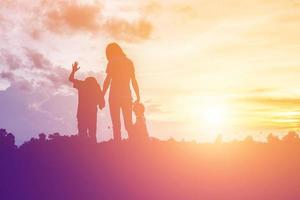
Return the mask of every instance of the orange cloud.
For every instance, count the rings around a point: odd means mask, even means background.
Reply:
[[[152,24],[149,22],[143,19],[133,23],[130,23],[124,20],[120,19],[113,19],[106,22],[105,26],[109,35],[110,35],[117,39],[120,39],[128,41],[132,41],[138,39],[145,39],[149,38],[153,29]]]
[[[136,19],[135,21],[131,22],[121,18],[112,17],[108,18],[102,16],[102,6],[99,4],[79,4],[74,2],[72,3],[66,3],[60,4],[56,7],[52,7],[46,14],[46,18],[44,23],[49,31],[56,33],[65,33],[70,34],[75,32],[82,31],[88,32],[93,34],[104,33],[113,38],[121,40],[132,41],[147,39],[149,38],[152,32],[153,28],[152,24],[148,21],[144,19]]]
[[[46,24],[48,28],[52,31],[57,32],[55,31],[60,31],[65,28],[69,28],[71,30],[81,30],[94,32],[99,30],[100,26],[99,22],[97,21],[98,15],[99,15],[101,10],[100,5],[89,5],[69,4],[64,4],[64,6],[58,9],[54,10],[50,10],[47,14]]]

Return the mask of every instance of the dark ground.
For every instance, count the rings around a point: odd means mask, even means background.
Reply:
[[[110,142],[94,144],[88,140],[73,136],[61,136],[54,134],[47,137],[43,134],[37,139],[33,139],[17,148],[14,144],[14,136],[1,129],[0,134],[0,199],[8,200],[13,199],[27,200],[70,199],[105,199],[174,200],[191,200],[195,199],[216,200],[295,200],[300,199],[300,140],[297,134],[291,133],[281,140],[270,136],[267,143],[258,143],[249,139],[241,142],[206,144],[199,144],[191,142],[160,141],[153,139],[147,142],[127,141],[117,144]]]

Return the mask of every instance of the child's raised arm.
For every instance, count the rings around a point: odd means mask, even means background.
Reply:
[[[74,75],[75,77],[75,72],[79,70],[81,68],[79,67],[78,66],[78,62],[76,62],[72,64],[72,72],[71,72],[69,77],[69,81],[74,83],[75,79],[75,78]]]

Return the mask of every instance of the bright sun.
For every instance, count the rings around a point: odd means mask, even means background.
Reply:
[[[232,129],[233,119],[232,120],[233,115],[232,110],[230,104],[224,100],[211,98],[207,98],[202,100],[203,101],[198,102],[198,108],[191,108],[191,114],[193,112],[192,119],[197,135],[196,137],[200,140],[208,140],[213,141],[220,135],[230,135]]]
[[[205,106],[201,112],[202,112],[202,117],[201,117],[204,123],[211,127],[215,127],[216,128],[221,126],[224,125],[226,118],[226,111],[225,107],[214,105],[207,105],[209,106]]]
[[[207,137],[209,137],[213,138],[227,130],[229,124],[229,120],[230,116],[229,115],[229,111],[228,107],[224,104],[219,103],[215,102],[208,102],[210,103],[206,103],[201,106],[200,110],[198,110],[198,116],[200,116],[200,128]]]

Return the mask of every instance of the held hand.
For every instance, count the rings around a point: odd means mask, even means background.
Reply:
[[[138,95],[137,98],[135,102],[133,103],[139,103],[140,101],[140,97]]]
[[[105,106],[105,100],[103,98],[102,102],[101,100],[98,106],[101,111]]]
[[[79,67],[78,66],[78,62],[77,61],[73,63],[72,66],[72,71],[75,72],[79,70],[81,68]]]
[[[98,106],[101,111],[105,106],[105,104],[102,105],[102,104]]]

